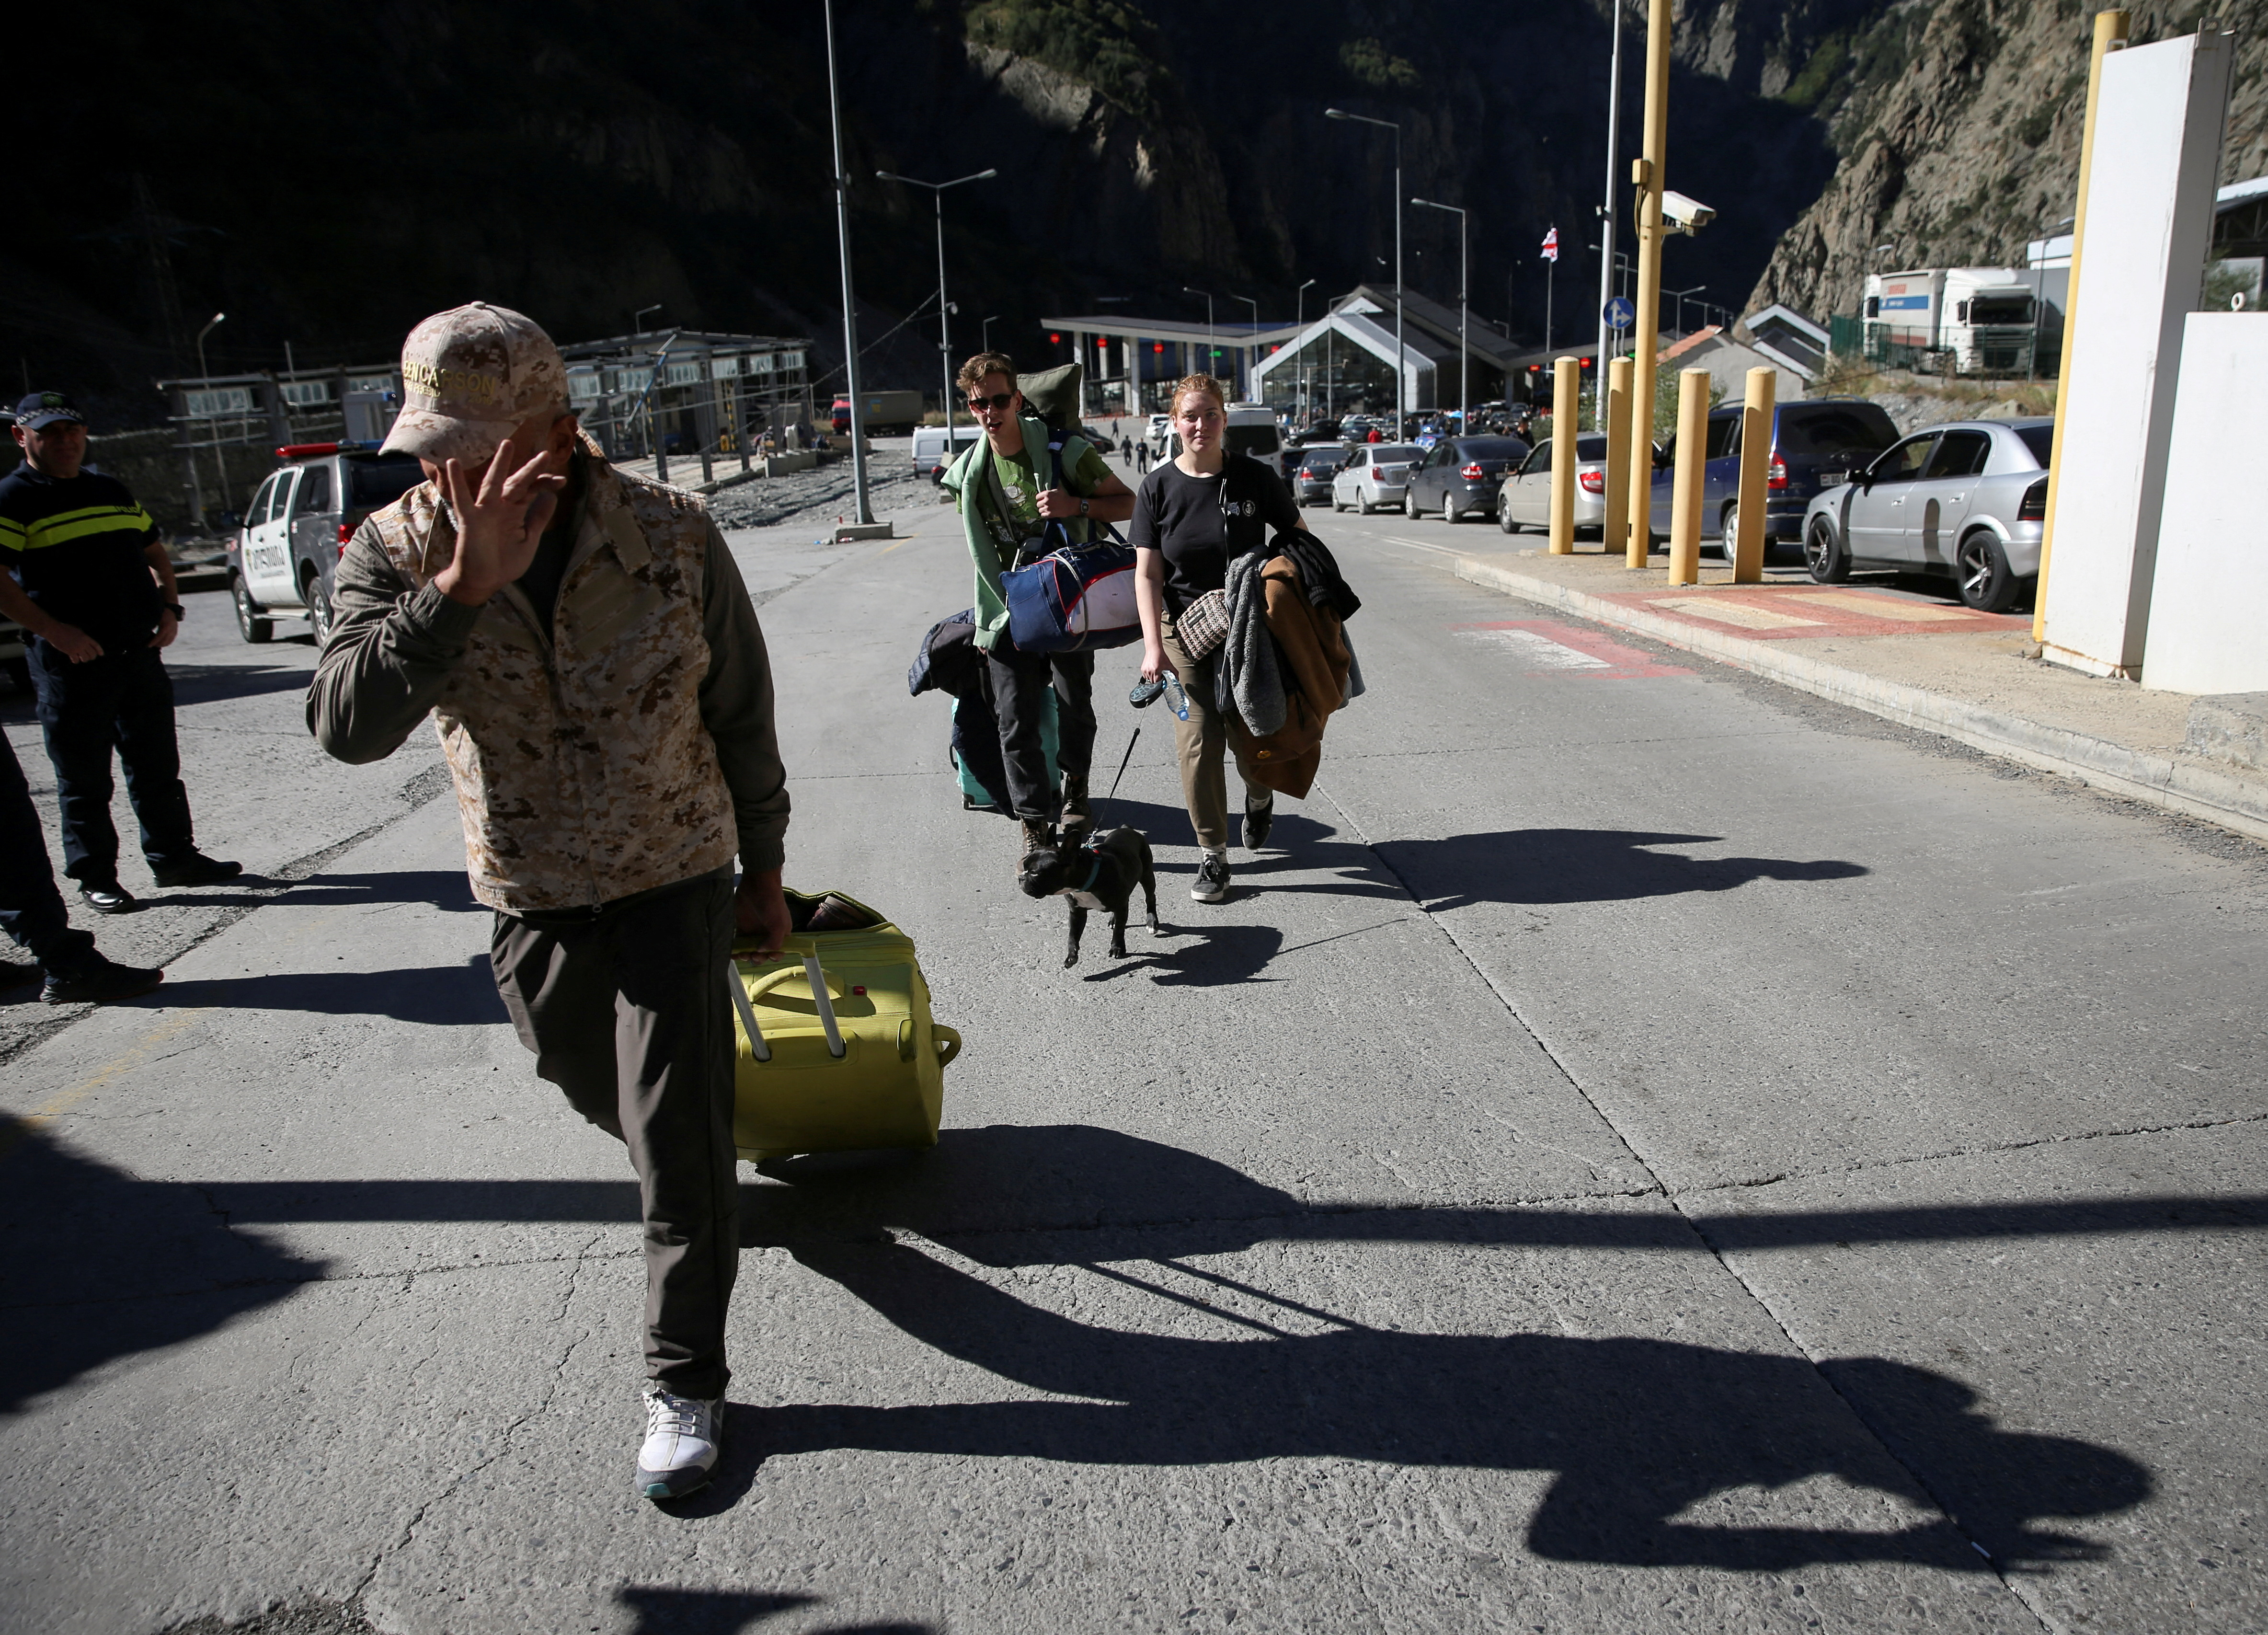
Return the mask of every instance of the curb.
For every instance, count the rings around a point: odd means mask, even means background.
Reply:
[[[1913,728],[1940,733],[1988,753],[2080,780],[2106,792],[2221,826],[2256,840],[2268,842],[2268,784],[2154,755],[1778,649],[1773,644],[1692,627],[1468,556],[1454,563],[1455,577],[1475,585],[1633,632]]]

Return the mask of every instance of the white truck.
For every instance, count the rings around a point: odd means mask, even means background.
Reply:
[[[1871,358],[1933,371],[1949,367],[1960,373],[2024,373],[2047,364],[2053,338],[2059,335],[2068,281],[2067,269],[1974,267],[1897,271],[1867,276],[1861,310],[1867,354]]]

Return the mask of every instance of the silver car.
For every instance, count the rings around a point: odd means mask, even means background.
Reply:
[[[1528,527],[1548,531],[1550,521],[1552,476],[1552,440],[1548,438],[1538,443],[1516,471],[1506,478],[1499,492],[1497,514],[1502,530],[1510,534]],[[1579,434],[1576,440],[1576,489],[1573,504],[1574,528],[1578,535],[1594,534],[1603,527],[1606,440],[1604,434]]]
[[[1381,444],[1358,444],[1332,480],[1330,499],[1335,512],[1352,508],[1364,516],[1381,509],[1398,509],[1402,506],[1408,470],[1422,457],[1423,451],[1412,446]]]
[[[1981,612],[2005,613],[2029,591],[2038,573],[2053,423],[2051,418],[1950,423],[1902,438],[1839,484],[1825,487],[1807,509],[1804,535],[1806,559],[1813,579],[1824,583],[1844,580],[1854,568],[1933,573],[1954,579],[1964,603]]]

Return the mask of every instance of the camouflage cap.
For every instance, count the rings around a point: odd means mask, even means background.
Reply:
[[[405,404],[382,446],[385,453],[407,453],[437,462],[453,457],[468,464],[482,463],[520,423],[549,409],[563,413],[569,407],[564,365],[555,344],[538,325],[516,311],[476,301],[430,317],[413,328],[404,343],[401,368]]]

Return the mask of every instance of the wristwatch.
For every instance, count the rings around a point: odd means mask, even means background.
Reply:
[[[1079,515],[1084,518],[1089,515],[1089,499],[1084,497],[1080,499],[1079,507]]]
[[[172,602],[160,604],[166,609],[179,620],[186,617],[186,609],[181,604]]]

